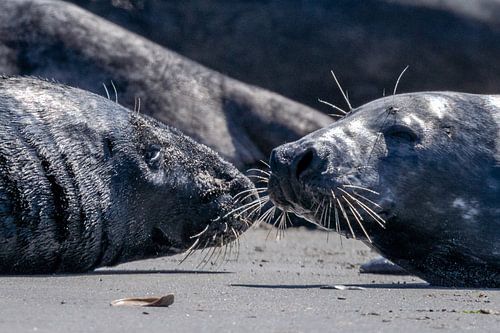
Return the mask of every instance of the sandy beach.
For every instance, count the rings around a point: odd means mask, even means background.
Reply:
[[[236,261],[236,250],[226,252],[226,260],[221,264],[223,252],[215,265],[200,265],[206,253],[196,253],[179,266],[182,255],[135,262],[99,270],[90,274],[42,276],[12,276],[0,278],[0,332],[130,332],[146,329],[157,332],[353,332],[374,332],[479,331],[496,331],[500,322],[500,291],[435,288],[412,276],[389,276],[359,273],[359,265],[377,255],[359,241],[341,239],[335,234],[301,228],[288,230],[284,238],[276,242],[274,231],[259,228],[248,232],[241,238],[239,255]],[[167,308],[123,307],[110,307],[111,300],[127,297],[162,295],[171,293],[175,295],[175,303]],[[339,290],[332,287],[355,286],[354,289]]]

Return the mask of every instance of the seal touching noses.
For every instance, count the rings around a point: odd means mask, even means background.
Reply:
[[[342,119],[297,141],[280,146],[273,151],[270,159],[269,196],[277,207],[304,217],[308,220],[323,227],[334,229],[348,237],[358,238],[401,267],[435,285],[461,287],[500,287],[500,96],[477,95],[449,92],[426,92],[391,96],[374,101],[355,109]]]
[[[240,193],[251,193],[245,197],[251,199],[254,187],[250,181],[206,146],[200,145],[176,130],[146,116],[128,110],[111,101],[79,89],[31,78],[14,78],[2,77],[0,84],[0,273],[13,273],[84,272],[100,266],[107,266],[134,260],[174,254],[188,250],[224,245],[238,237],[251,223],[244,213],[236,213],[246,200],[237,200]]]

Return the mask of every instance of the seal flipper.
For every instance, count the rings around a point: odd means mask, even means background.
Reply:
[[[401,267],[385,258],[381,256],[379,256],[370,260],[364,264],[360,266],[360,273],[380,274],[397,275],[409,275],[409,273]]]

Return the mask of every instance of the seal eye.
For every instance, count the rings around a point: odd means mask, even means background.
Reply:
[[[399,142],[413,143],[417,141],[418,137],[416,133],[410,128],[405,126],[399,125],[395,125],[388,128],[384,131],[384,135],[386,139],[391,138],[389,139],[395,140]]]
[[[156,169],[158,169],[160,165],[162,155],[161,153],[161,149],[160,145],[152,144],[145,150],[144,155],[145,162],[147,163],[149,167]]]

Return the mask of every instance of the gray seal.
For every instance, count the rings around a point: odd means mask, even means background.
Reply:
[[[222,246],[238,237],[251,224],[246,215],[237,213],[245,201],[237,199],[238,193],[247,193],[251,199],[253,191],[253,183],[206,146],[198,144],[178,131],[144,115],[130,111],[107,99],[82,90],[33,78],[1,77],[0,82],[0,273],[24,273],[83,272],[101,266],[107,266],[134,260],[175,254],[190,249]]]
[[[359,238],[398,265],[434,285],[461,287],[500,287],[500,95],[477,95],[449,92],[426,92],[389,96],[359,107],[334,124],[311,134],[297,141],[276,148],[270,157],[271,175],[269,181],[269,192],[274,203],[283,210],[296,213],[317,224],[335,229],[346,236]]]

